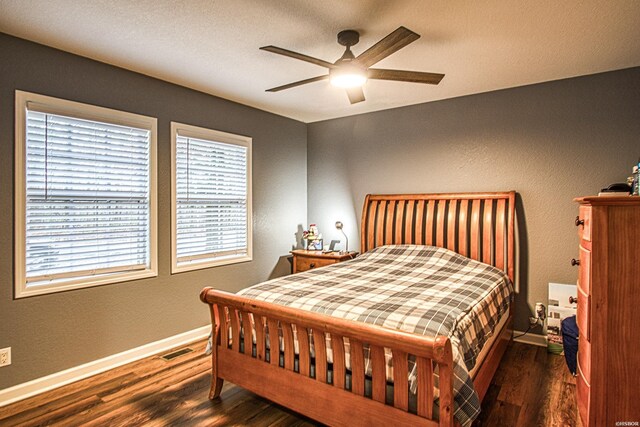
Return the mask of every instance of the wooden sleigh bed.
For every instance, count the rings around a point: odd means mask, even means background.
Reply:
[[[453,426],[453,361],[451,341],[445,336],[428,337],[264,302],[205,287],[200,296],[202,301],[210,305],[213,328],[211,400],[219,396],[225,379],[268,399],[328,425],[388,425]],[[501,269],[514,281],[514,228],[515,192],[489,193],[385,195],[368,195],[364,203],[361,226],[361,248],[363,252],[388,244],[411,244],[439,246]],[[481,400],[484,396],[512,334],[513,315],[511,311],[472,377],[474,386]],[[409,395],[407,383],[407,359],[414,356],[417,369],[417,406],[414,413],[409,411]],[[385,403],[386,384],[384,348],[391,350],[393,357],[393,405]],[[371,372],[368,377],[371,385],[371,397],[365,397],[365,362],[362,350],[367,345],[370,349]],[[328,333],[333,344],[332,382],[328,380],[327,350],[324,339]],[[434,414],[434,365],[439,373],[439,414]],[[349,342],[351,388],[347,388],[345,382],[346,371],[344,342]],[[309,335],[299,331],[311,332],[316,349],[311,351]],[[282,330],[281,338],[266,331]],[[255,336],[243,332],[253,330]],[[298,338],[294,343],[294,330]]]

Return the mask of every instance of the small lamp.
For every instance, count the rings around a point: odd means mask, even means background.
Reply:
[[[343,223],[340,221],[336,221],[335,225],[336,229],[340,230],[344,236],[345,238],[345,253],[348,253],[348,238],[346,234],[343,229]]]

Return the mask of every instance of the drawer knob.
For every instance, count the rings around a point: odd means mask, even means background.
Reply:
[[[314,268],[315,267],[315,263],[310,263],[310,268]]]
[[[576,297],[570,296],[569,299],[569,303],[571,304],[575,304],[573,303],[577,304],[578,302],[578,298]]]
[[[577,226],[584,225],[584,220],[579,218],[579,216],[577,216],[575,220],[575,225]]]
[[[580,261],[575,259],[572,259],[571,261],[571,265],[574,266],[578,266],[580,265]]]

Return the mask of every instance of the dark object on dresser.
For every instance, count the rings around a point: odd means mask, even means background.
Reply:
[[[605,188],[602,189],[601,192],[624,192],[631,193],[632,189],[633,188],[629,185],[625,183],[614,183]]]

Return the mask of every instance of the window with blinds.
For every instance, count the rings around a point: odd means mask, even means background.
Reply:
[[[173,210],[172,271],[177,272],[251,260],[251,138],[176,123],[172,123],[173,173]]]
[[[153,195],[152,172],[154,168],[155,120],[125,113],[21,92],[17,98],[17,108],[23,117],[24,127],[20,140],[20,164],[24,181],[20,183],[22,199],[19,204],[22,220],[20,226],[23,261],[19,287],[20,293],[27,295],[128,280],[155,275],[155,205]]]

